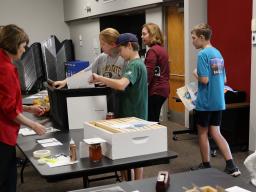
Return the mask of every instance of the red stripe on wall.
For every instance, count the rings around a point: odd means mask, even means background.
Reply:
[[[224,58],[227,75],[227,85],[237,90],[246,91],[247,101],[251,100],[250,99],[250,86],[251,64],[251,30],[252,8],[252,0],[247,0],[243,1],[237,0],[208,0],[208,24],[212,27],[213,31],[213,35],[211,43],[218,49],[220,50]]]

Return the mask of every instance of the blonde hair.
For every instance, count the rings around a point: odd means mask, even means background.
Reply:
[[[210,40],[212,35],[212,31],[211,27],[207,24],[206,23],[203,23],[199,24],[193,27],[191,31],[191,34],[195,33],[194,34],[199,37],[201,36],[201,35],[205,37],[205,40]]]
[[[158,25],[154,23],[147,23],[143,25],[143,28],[146,28],[149,34],[150,40],[150,46],[157,44],[161,45],[165,44],[164,43],[163,35]]]
[[[116,43],[117,39],[118,38],[120,34],[119,33],[116,29],[112,28],[107,28],[103,30],[102,30],[99,35],[99,37],[100,39],[108,44],[111,44]]]

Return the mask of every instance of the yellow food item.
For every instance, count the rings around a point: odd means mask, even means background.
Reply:
[[[195,185],[192,189],[188,189],[184,192],[218,192],[218,190],[210,186],[196,187]]]
[[[203,191],[201,192],[218,192],[218,190],[210,186],[204,186],[202,187],[199,188]]]
[[[49,98],[50,97],[46,96],[45,95],[44,100],[46,103],[49,103]]]
[[[40,106],[44,107],[45,109],[45,111],[46,113],[50,111],[50,107],[49,98],[50,97],[46,96],[43,98],[37,98],[33,100],[33,105]]]
[[[43,103],[41,99],[39,98],[37,98],[33,100],[33,105],[42,105]]]

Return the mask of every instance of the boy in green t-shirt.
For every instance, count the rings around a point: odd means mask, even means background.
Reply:
[[[94,83],[102,83],[111,88],[122,91],[120,94],[120,98],[119,109],[118,117],[137,117],[142,119],[147,120],[147,105],[148,101],[147,82],[147,73],[146,68],[138,53],[139,48],[138,39],[134,34],[130,33],[122,33],[118,38],[116,43],[120,49],[120,54],[125,60],[129,62],[121,79],[112,79],[98,75],[93,72],[92,81]],[[135,179],[143,179],[143,168],[136,168],[135,171]]]

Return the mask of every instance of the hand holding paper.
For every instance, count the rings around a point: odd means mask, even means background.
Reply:
[[[195,107],[195,103],[197,91],[197,84],[194,82],[192,82],[182,87],[177,89],[177,92],[176,92],[179,97],[186,108],[188,111],[189,109],[189,111],[194,109]]]
[[[68,78],[67,79],[67,85],[69,89],[88,88],[94,87],[94,85],[90,83],[92,77],[92,73],[91,69],[86,69]]]

